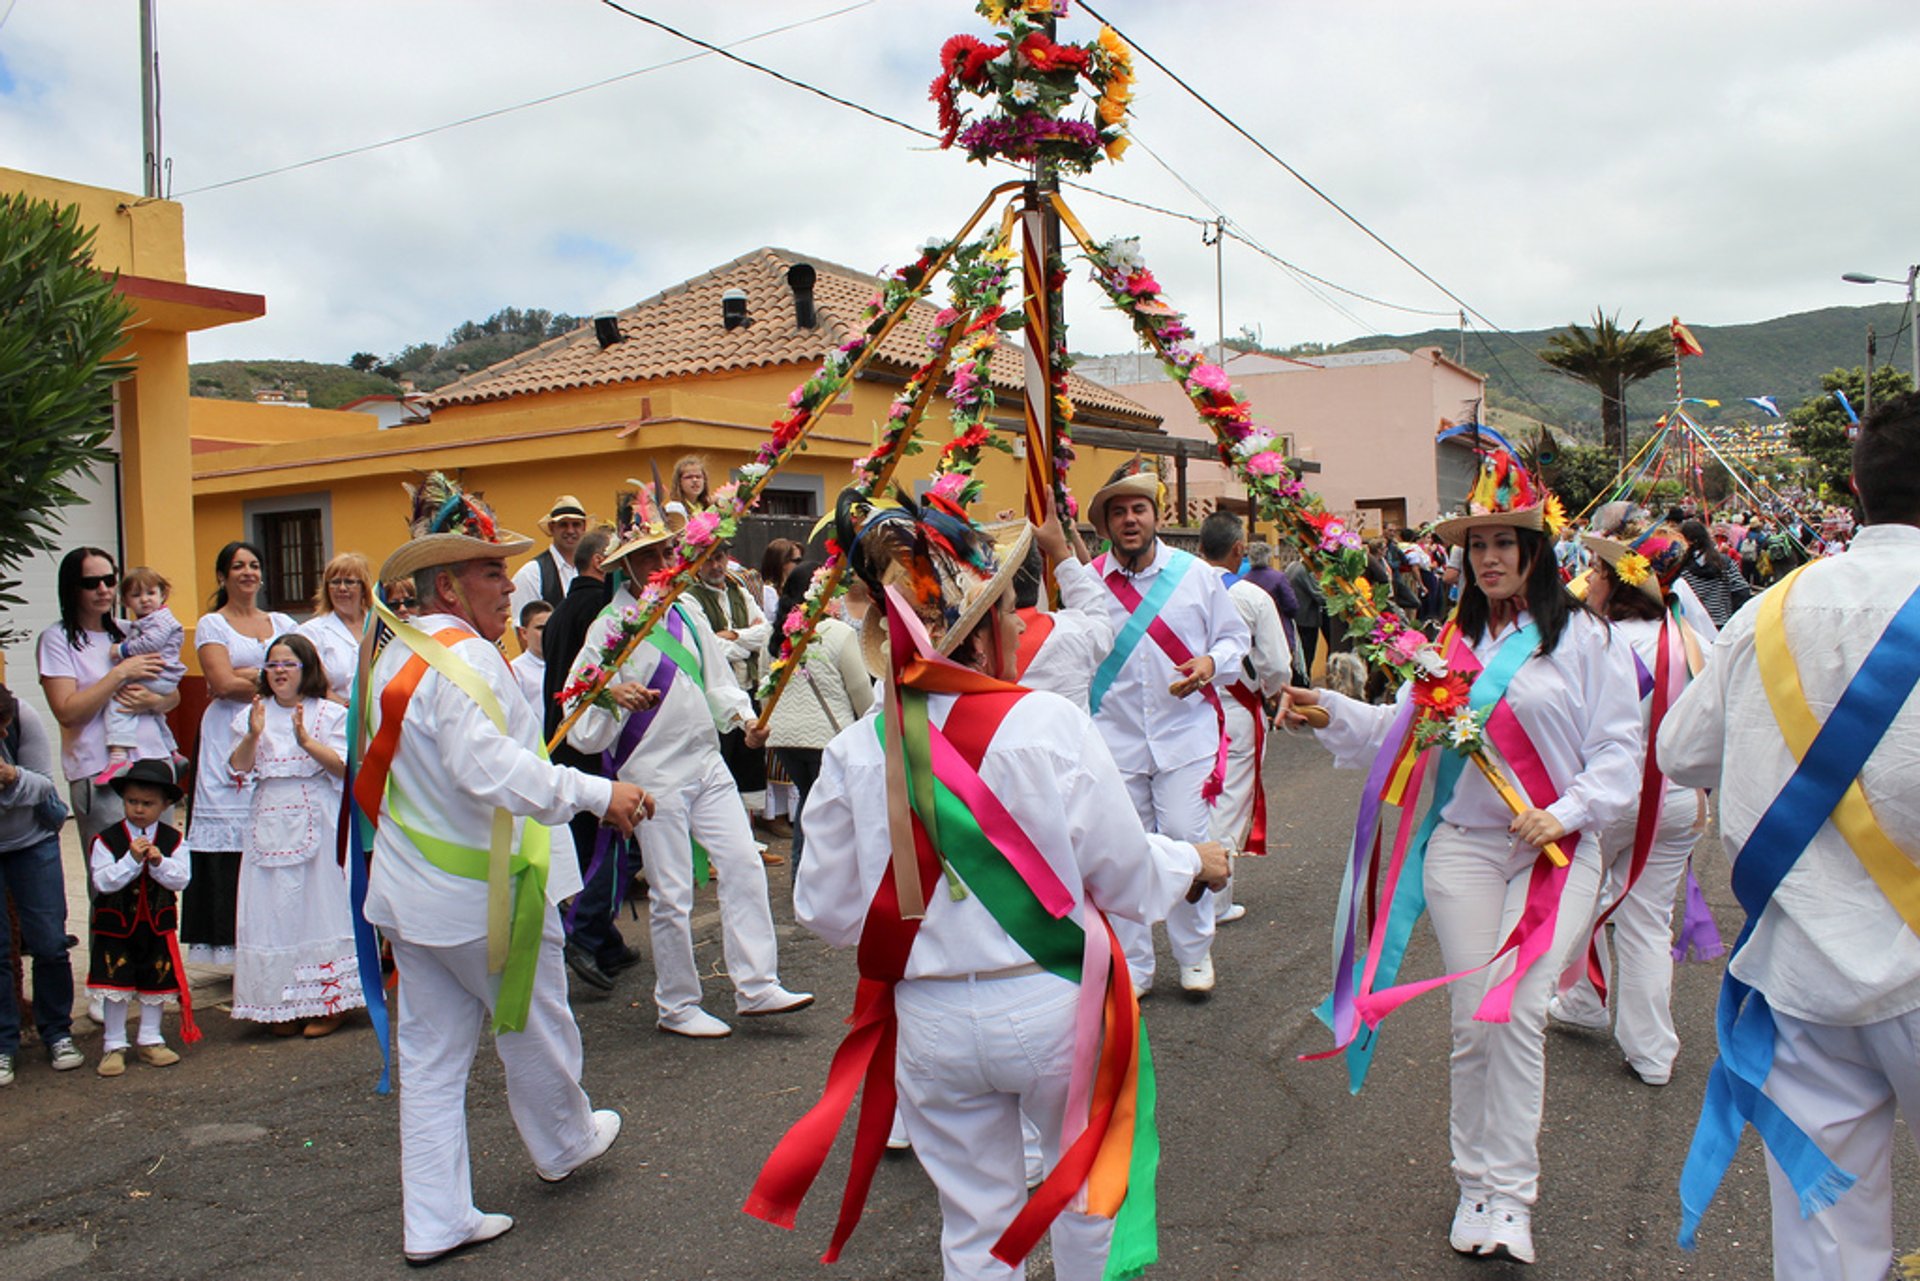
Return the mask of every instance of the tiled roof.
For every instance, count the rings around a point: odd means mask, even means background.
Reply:
[[[591,324],[446,385],[425,398],[429,408],[483,402],[550,391],[786,365],[811,365],[856,334],[860,316],[878,287],[878,277],[785,250],[762,247],[618,313],[623,341],[602,349]],[[902,375],[924,361],[923,342],[938,309],[924,300],[887,336],[874,362]],[[1077,406],[1143,429],[1159,426],[1160,417],[1117,391],[1070,374],[1070,392]],[[814,266],[817,328],[800,328],[785,273],[799,262]],[[990,378],[996,390],[1019,396],[1025,352],[1016,342],[1003,341],[990,358]],[[721,322],[721,296],[734,288],[747,293],[749,323],[728,331]]]

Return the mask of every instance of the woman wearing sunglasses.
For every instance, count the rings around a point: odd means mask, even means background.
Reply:
[[[117,599],[118,574],[111,554],[96,547],[79,547],[65,554],[56,576],[61,620],[41,633],[37,643],[37,666],[47,704],[60,726],[62,766],[83,848],[123,817],[119,797],[109,788],[91,782],[108,764],[106,709],[114,703],[130,713],[166,713],[179,703],[178,691],[158,696],[140,685],[159,674],[165,660],[161,654],[135,655],[114,663],[110,648],[125,637],[112,615]],[[139,724],[134,757],[169,759],[171,745],[164,740],[163,720],[157,715],[135,715]]]

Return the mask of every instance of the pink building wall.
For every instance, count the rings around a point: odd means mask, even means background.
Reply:
[[[1442,484],[1433,441],[1443,419],[1456,424],[1473,419],[1484,395],[1485,378],[1445,357],[1437,346],[1408,351],[1388,350],[1292,360],[1256,354],[1231,354],[1226,366],[1236,386],[1252,403],[1256,422],[1275,433],[1291,436],[1295,455],[1320,463],[1322,470],[1305,478],[1330,509],[1372,530],[1397,508],[1404,509],[1406,523],[1418,525],[1442,515]],[[1077,372],[1113,386],[1163,418],[1167,432],[1197,438],[1211,438],[1182,392],[1149,360],[1122,356],[1079,362]],[[1245,492],[1222,464],[1195,460],[1188,464],[1189,501],[1197,508],[1209,508],[1221,497],[1244,500]],[[1460,494],[1447,494],[1446,506],[1457,504]]]

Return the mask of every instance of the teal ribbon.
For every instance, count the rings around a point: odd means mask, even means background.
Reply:
[[[1171,549],[1168,561],[1156,575],[1154,583],[1132,612],[1116,640],[1113,648],[1097,669],[1089,693],[1089,704],[1092,714],[1099,712],[1105,693],[1120,673],[1195,560],[1193,556],[1177,549]]]

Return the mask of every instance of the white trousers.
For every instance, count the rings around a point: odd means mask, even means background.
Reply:
[[[1255,750],[1257,727],[1253,716],[1235,699],[1225,695],[1226,723],[1229,745],[1223,790],[1218,802],[1209,811],[1209,838],[1225,845],[1236,854],[1243,853],[1252,828],[1256,789],[1262,762]],[[1224,915],[1233,905],[1233,886],[1230,878],[1227,887],[1212,893],[1216,919]]]
[[[908,979],[895,987],[899,1029],[896,1069],[901,1114],[914,1151],[941,1198],[942,1254],[946,1281],[1002,1281],[1026,1276],[1025,1266],[1009,1267],[991,1256],[992,1247],[1026,1201],[1022,1114],[1038,1128],[1042,1159],[1049,1171],[1057,1161],[1071,1065],[1078,986],[1049,973],[998,979]],[[1112,1220],[1070,1212],[1059,1215],[1051,1230],[1054,1272],[1059,1281],[1096,1281],[1102,1275],[1111,1239]]]
[[[1208,840],[1209,809],[1200,793],[1212,767],[1212,757],[1155,773],[1123,774],[1128,793],[1146,830],[1176,839],[1197,842]],[[1167,938],[1177,965],[1196,965],[1208,956],[1215,931],[1216,913],[1210,890],[1195,903],[1177,902],[1166,917]],[[1144,990],[1153,984],[1156,962],[1151,926],[1113,917],[1111,923],[1124,950],[1135,987]]]
[[[405,1251],[412,1253],[438,1252],[463,1243],[480,1224],[481,1213],[473,1203],[466,1120],[466,1087],[482,1030],[489,1024],[500,981],[487,973],[485,939],[450,947],[423,947],[389,933],[399,977],[397,1048]],[[537,1169],[564,1170],[577,1163],[596,1138],[589,1101],[581,1085],[583,1045],[569,1005],[558,912],[547,906],[526,1030],[497,1035],[494,1047],[504,1067],[509,1108],[518,1133]]]
[[[649,882],[649,914],[658,1011],[663,1019],[700,1004],[703,990],[695,961],[691,922],[694,892],[691,840],[698,839],[706,850],[717,881],[725,963],[740,1002],[752,1002],[777,984],[777,947],[765,873],[736,785],[717,753],[705,771],[680,786],[655,791],[656,815],[637,827]]]
[[[1506,1197],[1528,1206],[1537,1200],[1539,1167],[1537,1144],[1545,1087],[1544,1031],[1549,1001],[1569,950],[1583,944],[1601,879],[1597,841],[1589,835],[1573,851],[1551,946],[1516,987],[1508,1023],[1481,1022],[1472,1017],[1488,991],[1512,972],[1512,957],[1451,984],[1450,1133],[1454,1173],[1463,1190]],[[1518,842],[1503,829],[1466,829],[1442,823],[1431,838],[1423,871],[1430,915],[1447,973],[1466,970],[1489,961],[1521,916],[1537,851]]]
[[[1764,1090],[1840,1168],[1856,1176],[1857,1182],[1834,1206],[1803,1220],[1793,1188],[1769,1154],[1775,1281],[1880,1281],[1887,1276],[1893,1252],[1891,1161],[1897,1110],[1920,1148],[1920,1010],[1888,1020],[1855,1027],[1826,1026],[1804,1022],[1775,1012],[1775,1057]]]
[[[1671,1013],[1673,907],[1690,853],[1699,838],[1695,792],[1669,788],[1642,876],[1609,920],[1613,928],[1611,956],[1603,940],[1598,956],[1615,1013],[1615,1037],[1630,1065],[1641,1074],[1662,1077],[1670,1073],[1680,1045]],[[1584,941],[1568,954],[1560,1002],[1568,1014],[1590,1021],[1604,1020],[1607,1011],[1587,972]],[[1632,820],[1603,832],[1601,847],[1605,883],[1594,916],[1619,897],[1630,869],[1634,831]]]

